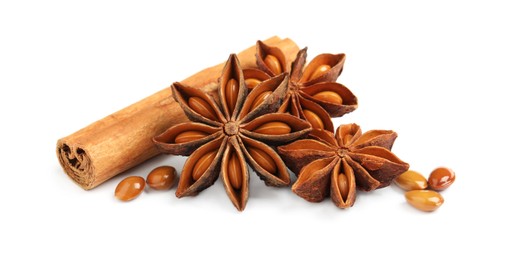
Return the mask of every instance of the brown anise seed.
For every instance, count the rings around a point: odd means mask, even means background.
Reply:
[[[258,79],[252,78],[248,78],[250,79],[246,79],[245,82],[248,88],[250,89],[255,87],[261,83],[262,82]]]
[[[213,161],[217,153],[217,149],[201,156],[193,168],[192,175],[193,181],[197,181],[207,169]]]
[[[131,176],[122,180],[117,186],[114,193],[115,197],[122,201],[129,201],[134,199],[139,196],[144,189],[145,185],[145,181],[144,178],[137,176]]]
[[[324,124],[320,117],[312,111],[305,109],[304,108],[303,113],[307,121],[311,124],[313,128],[318,129],[324,129]]]
[[[252,103],[250,111],[251,110],[252,110],[259,106],[261,103],[265,101],[268,96],[273,92],[271,91],[265,91],[256,97],[254,101]]]
[[[264,124],[253,130],[254,132],[262,134],[275,135],[280,135],[287,134],[291,132],[291,128],[288,124],[281,122],[275,121],[273,122],[269,122]]]
[[[337,183],[338,181],[338,186],[340,193],[341,197],[345,200],[349,191],[347,179],[345,174],[344,173],[340,173],[338,176]]]
[[[231,78],[233,79],[228,80],[225,90],[225,96],[227,103],[230,114],[234,109],[235,105],[237,101],[238,91],[238,83],[235,79]]]
[[[433,211],[437,209],[443,204],[444,200],[442,196],[438,193],[434,191],[428,190],[412,190],[414,191],[409,191],[405,193],[405,197],[408,203],[414,207],[420,210],[424,211],[429,212]]]
[[[438,191],[440,191],[444,190],[450,186],[455,180],[455,173],[451,169],[444,167],[440,167],[434,170],[433,170],[428,179],[428,183],[431,189]]]
[[[309,78],[309,80],[312,80],[317,78],[321,76],[331,69],[332,68],[328,65],[320,65],[311,75]]]
[[[267,55],[264,59],[264,61],[267,66],[274,74],[275,75],[282,73],[282,69],[281,65],[279,61],[275,56],[271,55]]]
[[[427,179],[419,173],[415,171],[410,170],[403,173],[394,180],[395,183],[401,188],[407,191],[414,190],[422,190],[426,189],[428,185],[427,183]]]
[[[242,172],[240,164],[240,161],[236,153],[232,153],[229,158],[228,167],[227,169],[229,181],[234,189],[237,190],[241,189],[242,185]]]
[[[179,134],[175,137],[175,143],[183,143],[192,141],[200,139],[205,137],[209,135],[208,134],[202,131],[190,130],[191,131],[186,131]]]
[[[261,150],[251,147],[249,147],[248,150],[250,154],[257,163],[264,169],[270,173],[275,175],[276,171],[277,173],[277,168],[275,163],[273,159],[265,152]]]
[[[146,179],[146,181],[147,185],[154,189],[159,190],[166,190],[170,189],[173,185],[176,178],[176,170],[174,167],[168,166],[161,166],[152,170],[148,175]]]
[[[197,97],[190,97],[188,101],[188,103],[189,107],[199,114],[207,118],[212,120],[216,120],[216,114],[212,108],[206,101],[201,98]]]
[[[343,100],[338,93],[331,91],[323,91],[316,94],[312,96],[316,99],[326,102],[338,104],[342,104]]]

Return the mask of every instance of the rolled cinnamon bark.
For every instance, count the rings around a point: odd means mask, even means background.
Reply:
[[[153,137],[164,131],[172,125],[188,121],[178,103],[172,98],[170,88],[168,87],[123,109],[89,125],[72,134],[57,141],[57,155],[60,163],[67,175],[74,181],[86,190],[94,188],[109,179],[159,154],[152,141]],[[203,70],[182,81],[183,84],[200,88],[206,91],[212,91],[216,89],[218,79],[223,68],[223,63]],[[287,38],[283,39],[275,36],[265,40],[267,44],[281,48],[289,59],[293,60],[299,48],[293,41]],[[238,54],[242,68],[255,67],[255,45],[246,49]]]

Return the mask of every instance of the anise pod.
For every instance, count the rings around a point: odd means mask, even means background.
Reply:
[[[306,120],[316,129],[324,129],[333,132],[334,128],[330,117],[338,117],[353,111],[357,108],[357,99],[353,93],[345,86],[335,82],[338,77],[342,72],[345,60],[345,54],[321,54],[317,56],[305,67],[307,52],[307,48],[300,50],[294,62],[290,65],[282,51],[278,48],[269,46],[258,40],[256,47],[256,58],[258,69],[264,71],[263,75],[253,69],[247,70],[245,76],[246,82],[254,82],[254,84],[249,84],[250,87],[264,79],[265,75],[274,76],[286,72],[290,73],[289,88],[287,97],[278,112],[285,112]]]
[[[220,78],[217,93],[218,101],[199,89],[174,83],[172,87],[173,95],[191,122],[175,125],[153,139],[161,152],[177,155],[189,156],[182,171],[176,193],[176,197],[193,196],[210,186],[221,176],[227,194],[234,205],[240,211],[246,207],[249,191],[249,181],[248,164],[267,185],[276,186],[286,186],[290,184],[290,175],[280,156],[270,145],[286,144],[308,134],[311,126],[306,122],[289,114],[275,113],[285,98],[288,87],[288,79],[286,73],[265,80],[249,91],[245,82],[243,72],[235,55],[231,55],[224,68]]]
[[[397,136],[395,132],[387,130],[374,130],[363,133],[357,124],[347,124],[338,127],[335,134],[325,130],[313,129],[310,135],[311,139],[299,140],[278,148],[279,153],[288,166],[298,177],[297,181],[292,185],[292,191],[302,198],[312,202],[318,202],[330,195],[334,203],[341,208],[351,207],[355,201],[357,188],[366,191],[382,188],[388,186],[392,180],[407,170],[409,166],[390,151]]]

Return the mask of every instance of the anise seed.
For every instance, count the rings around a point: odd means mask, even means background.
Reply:
[[[313,128],[318,129],[324,129],[324,124],[322,120],[318,115],[311,111],[306,109],[304,109],[303,112],[304,115],[307,120],[312,126]]]
[[[115,197],[122,201],[129,201],[134,199],[139,196],[144,189],[145,185],[145,179],[139,176],[130,176],[124,179],[117,185],[114,193]]]
[[[245,82],[248,88],[250,89],[255,87],[261,83],[262,82],[258,79],[254,78],[248,78],[250,79],[246,79]]]
[[[342,104],[343,100],[338,93],[331,91],[322,91],[313,95],[313,98],[326,102],[338,104]]]
[[[280,61],[274,56],[272,55],[267,55],[264,59],[264,61],[267,66],[274,74],[275,75],[281,74],[282,73],[282,69]]]
[[[212,108],[206,101],[199,97],[190,97],[188,101],[188,103],[189,107],[199,114],[207,118],[212,120],[216,120],[216,114]]]
[[[328,65],[320,65],[316,70],[312,72],[311,77],[310,75],[309,80],[312,80],[317,78],[321,76],[331,69],[332,68]]]
[[[277,171],[277,168],[275,163],[273,159],[265,152],[261,150],[255,148],[249,147],[248,150],[250,154],[257,163],[264,169],[270,173],[274,174],[274,176]]]
[[[193,168],[192,175],[193,181],[197,181],[207,169],[213,161],[217,153],[217,150],[215,150],[205,154],[201,157],[200,157],[198,161]]]
[[[345,174],[344,173],[340,173],[339,172],[337,181],[338,186],[341,196],[344,200],[346,200],[349,190],[349,188],[347,178]]]
[[[235,79],[231,78],[233,79],[228,80],[228,81],[225,88],[225,96],[228,107],[230,113],[232,113],[236,104],[238,95],[239,88],[238,83]]]
[[[209,135],[208,134],[202,131],[190,130],[191,131],[186,131],[179,134],[175,137],[175,143],[183,143],[192,141],[200,139],[205,137]]]
[[[444,167],[440,167],[434,170],[433,170],[428,179],[428,183],[430,188],[437,191],[441,191],[444,190],[450,186],[455,180],[455,173],[451,169]]]
[[[231,153],[231,154],[229,158],[227,171],[228,173],[228,177],[232,186],[235,190],[237,190],[241,189],[242,185],[242,171],[239,158],[238,157],[236,153]]]
[[[271,93],[272,95],[272,91],[265,91],[256,97],[254,101],[252,103],[251,109],[249,110],[253,110],[254,109],[264,102]]]
[[[410,170],[403,173],[394,180],[395,183],[401,188],[408,191],[411,190],[422,190],[426,189],[428,185],[427,183],[427,179],[419,173],[415,171]]]
[[[262,125],[258,127],[254,130],[253,131],[260,134],[276,135],[280,135],[287,134],[291,132],[291,128],[288,124],[281,122],[276,121],[272,122],[269,122]]]
[[[154,189],[159,190],[166,190],[170,189],[173,185],[176,178],[177,173],[175,168],[171,166],[161,166],[152,170],[148,175],[146,179],[146,181],[147,185]]]
[[[429,212],[433,211],[437,209],[443,204],[444,200],[442,196],[438,193],[434,191],[428,190],[413,190],[405,192],[405,197],[408,203],[414,207],[420,210],[424,211]]]

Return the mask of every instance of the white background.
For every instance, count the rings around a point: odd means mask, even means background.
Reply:
[[[108,259],[184,259],[221,256],[227,258],[300,258],[371,259],[377,257],[429,259],[481,257],[485,259],[516,259],[517,208],[516,131],[515,121],[518,62],[517,9],[508,1],[360,1],[353,3],[322,1],[258,1],[234,4],[223,1],[175,1],[136,3],[132,1],[85,1],[45,1],[0,1],[0,112],[1,118],[0,259]],[[115,186],[122,178],[132,175],[145,176],[154,167],[168,163],[180,169],[185,158],[166,156],[156,158],[87,192],[75,185],[60,168],[55,153],[55,141],[99,119],[187,77],[204,68],[225,61],[230,53],[239,51],[273,35],[292,38],[300,47],[309,46],[309,59],[322,52],[347,53],[346,65],[339,81],[349,87],[359,98],[359,109],[343,118],[334,120],[335,124],[357,122],[364,129],[394,129],[399,135],[392,151],[424,175],[444,164],[457,172],[457,183],[442,193],[446,203],[434,213],[422,213],[406,204],[402,191],[395,186],[369,193],[360,193],[353,209],[339,210],[329,199],[317,204],[308,203],[285,189],[266,188],[255,175],[251,175],[251,194],[245,212],[237,212],[228,199],[219,181],[196,197],[177,199],[173,190],[165,192],[148,190],[131,203],[121,203],[112,196]]]

